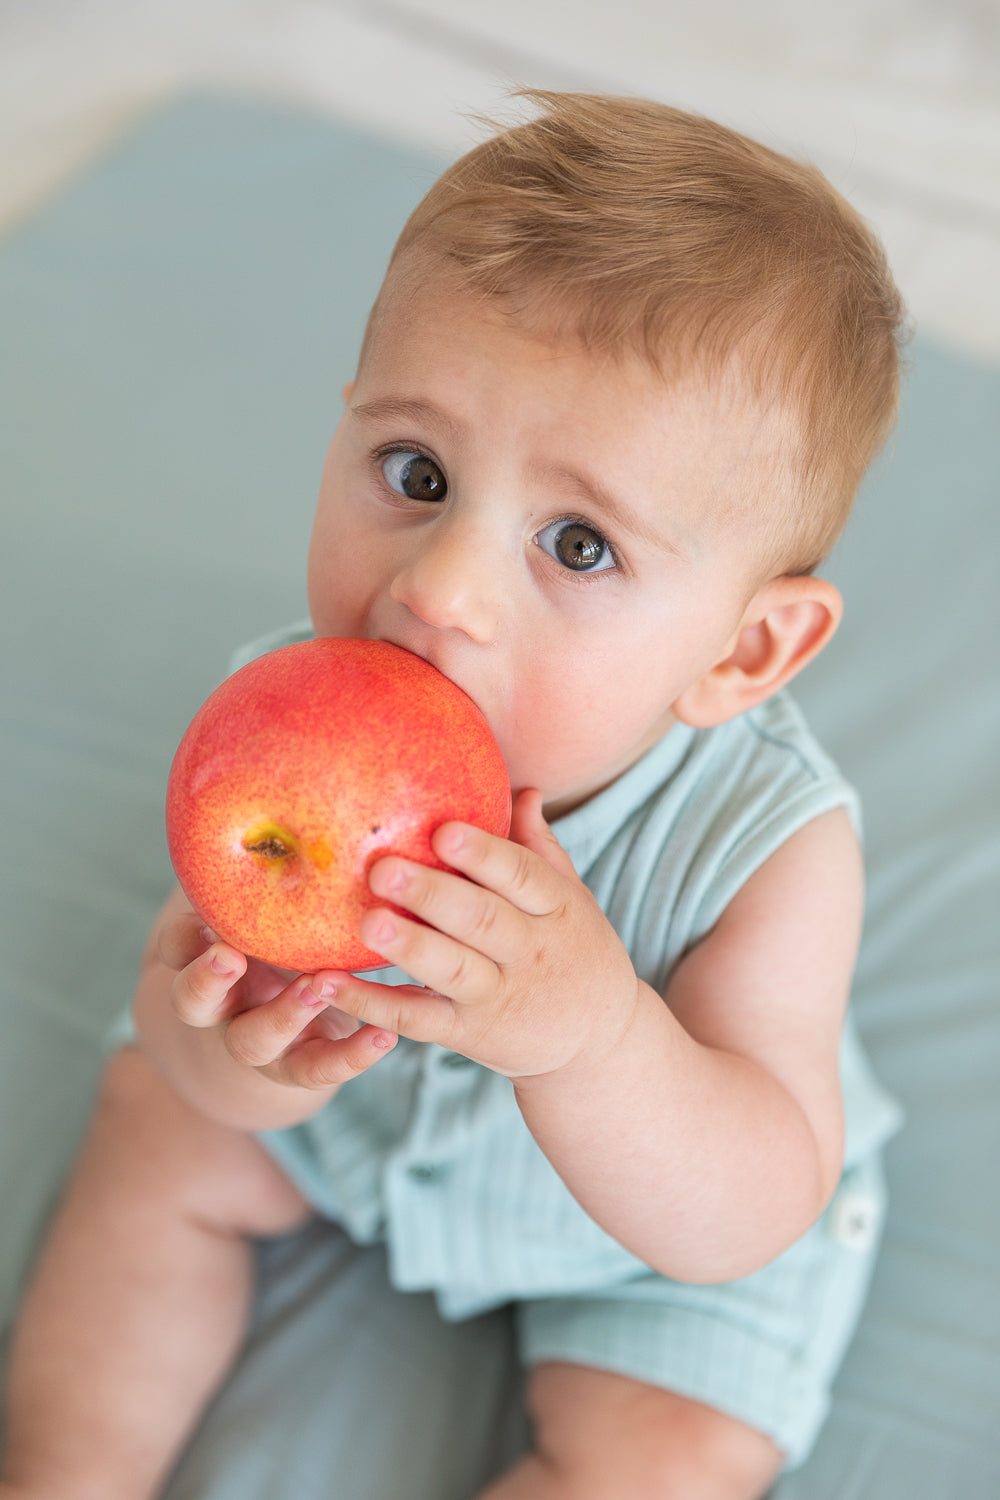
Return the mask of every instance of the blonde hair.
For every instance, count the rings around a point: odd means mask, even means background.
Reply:
[[[415,248],[459,271],[467,287],[504,302],[515,316],[556,337],[575,337],[594,350],[638,352],[669,379],[692,372],[718,379],[734,364],[759,401],[774,402],[796,418],[794,516],[784,518],[773,561],[779,572],[809,572],[825,555],[845,521],[859,482],[893,425],[898,402],[903,308],[877,237],[816,168],[788,158],[710,120],[658,103],[636,99],[542,91],[522,92],[542,113],[486,139],[446,170],[408,219],[390,263]]]

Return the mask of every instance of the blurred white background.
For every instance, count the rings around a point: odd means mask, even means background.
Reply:
[[[744,0],[502,0],[186,0],[0,0],[0,233],[8,231],[144,112],[181,93],[210,91],[281,101],[337,118],[401,143],[450,158],[478,137],[469,112],[503,113],[506,92],[514,84],[645,94],[713,115],[769,144],[815,160],[881,231],[919,332],[975,358],[1000,359],[1000,0]]]

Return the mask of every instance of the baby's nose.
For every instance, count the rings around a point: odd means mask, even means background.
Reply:
[[[469,527],[442,527],[423,534],[394,579],[390,590],[392,598],[406,607],[424,623],[436,629],[457,629],[477,643],[487,644],[495,637],[499,623],[502,582],[494,553]]]

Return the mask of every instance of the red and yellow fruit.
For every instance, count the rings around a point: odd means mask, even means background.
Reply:
[[[429,842],[444,821],[468,821],[502,837],[510,830],[511,793],[504,762],[485,718],[466,693],[422,659],[386,642],[325,638],[284,646],[238,670],[207,699],[184,734],[169,775],[166,814],[168,845],[178,880],[195,909],[218,935],[246,954],[285,968],[311,972],[321,968],[360,970],[384,966],[385,960],[361,943],[357,926],[365,908],[380,904],[368,888],[367,872],[374,861],[391,853],[441,868]]]

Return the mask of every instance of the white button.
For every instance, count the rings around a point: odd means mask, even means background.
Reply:
[[[860,1251],[869,1250],[874,1245],[877,1235],[880,1216],[879,1202],[869,1194],[844,1188],[831,1204],[829,1225],[832,1233],[846,1247]]]

